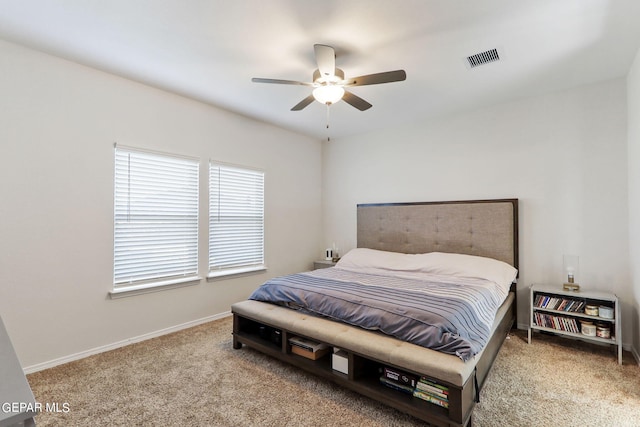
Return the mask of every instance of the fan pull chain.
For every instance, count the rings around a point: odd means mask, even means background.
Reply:
[[[326,123],[327,133],[327,142],[330,142],[329,128],[330,112],[330,103],[325,104],[327,105]]]

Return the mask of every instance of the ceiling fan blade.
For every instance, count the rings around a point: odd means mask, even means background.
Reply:
[[[345,86],[358,86],[378,84],[387,83],[406,80],[406,72],[403,70],[397,70],[391,71],[378,73],[351,78],[346,81]]]
[[[335,52],[333,48],[327,45],[315,44],[314,47],[315,56],[318,67],[318,69],[323,77],[335,75]]]
[[[350,92],[346,91],[341,99],[361,111],[364,111],[372,107],[372,105],[363,99]]]
[[[305,98],[291,109],[291,111],[299,111],[303,109],[314,101],[316,99],[312,96],[314,95],[309,95],[309,96]]]
[[[288,80],[271,79],[267,78],[252,78],[252,82],[263,83],[287,84],[292,85],[298,85],[313,86],[313,83],[303,82]]]

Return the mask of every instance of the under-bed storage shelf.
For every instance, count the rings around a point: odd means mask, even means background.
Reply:
[[[291,346],[287,340],[292,336],[299,336],[299,334],[292,334],[279,328],[274,327],[240,316],[234,316],[234,348],[239,348],[236,342],[246,345],[274,357],[286,361],[291,364],[323,376],[334,375],[331,365],[330,353],[316,360],[311,360],[295,354],[291,353]]]
[[[434,426],[461,426],[468,425],[470,420],[464,420],[452,423],[452,417],[461,417],[461,414],[451,414],[449,410],[403,392],[387,387],[380,383],[380,367],[389,365],[369,357],[365,357],[345,348],[341,347],[348,355],[348,375],[332,369],[331,352],[315,360],[309,359],[291,352],[291,345],[288,341],[291,336],[301,336],[242,316],[234,314],[233,346],[237,349],[241,348],[243,344],[309,372],[326,379],[420,419],[428,421]],[[452,404],[458,406],[462,398],[462,390],[452,385],[448,385],[450,390],[450,397]],[[400,370],[407,371],[403,368],[393,367]],[[411,373],[419,377],[420,373]],[[471,395],[466,397],[468,399],[472,399]]]

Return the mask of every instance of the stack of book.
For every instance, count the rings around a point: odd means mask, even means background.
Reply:
[[[380,383],[386,386],[409,394],[413,394],[418,380],[417,376],[389,367],[382,367],[382,374],[380,377]]]
[[[426,377],[421,377],[414,375],[389,367],[383,367],[381,370],[380,383],[386,386],[448,409],[449,405],[449,390],[447,386],[442,385],[431,379]]]
[[[567,298],[561,298],[549,296],[542,294],[537,294],[534,303],[535,307],[548,309],[553,310],[571,312],[583,312],[586,303],[585,301]]]
[[[580,333],[580,330],[575,319],[561,316],[554,316],[537,312],[534,312],[534,323],[535,325],[562,331],[576,333]]]
[[[448,399],[449,391],[448,387],[442,385],[426,377],[421,377],[417,383],[413,392],[413,396],[435,404],[445,408],[449,408],[449,403]]]

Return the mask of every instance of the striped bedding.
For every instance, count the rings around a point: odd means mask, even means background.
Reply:
[[[393,337],[425,347],[460,357],[463,361],[467,361],[481,351],[489,339],[494,318],[507,293],[490,280],[419,274],[375,274],[333,267],[271,279],[258,288],[248,299],[274,303],[372,330],[378,330]]]

